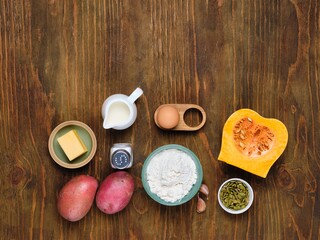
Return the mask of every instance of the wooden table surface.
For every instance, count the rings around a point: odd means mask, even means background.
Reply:
[[[34,0],[12,1],[0,0],[0,123],[1,178],[0,239],[296,239],[320,239],[320,196],[319,192],[320,174],[320,112],[320,3],[316,0],[284,0],[264,1],[260,0],[160,1],[136,1],[110,0],[78,1]],[[286,126],[289,133],[288,145],[265,179],[228,165],[217,160],[221,145],[222,129],[227,118],[239,108],[251,108],[263,116],[280,119]],[[80,174],[88,174],[101,181],[112,172],[109,162],[110,147],[117,142],[129,142],[133,144],[134,164],[128,171],[135,178],[135,190],[129,205],[122,211],[113,215],[105,215],[94,204],[87,216],[78,222],[71,223],[59,216],[56,206],[58,192],[69,179]],[[181,144],[192,150],[200,159],[204,174],[203,180],[209,187],[210,193],[206,211],[200,215],[196,211],[196,198],[180,206],[168,207],[158,204],[146,194],[141,181],[141,170],[146,157],[157,147],[171,143]],[[47,146],[50,133],[59,124],[68,120],[82,121],[91,127],[97,138],[97,151],[92,161],[83,168],[72,170],[62,168],[52,160]],[[157,107],[165,103],[193,103],[203,107],[207,115],[206,125],[197,132],[174,132],[161,130],[154,124],[153,115]],[[130,94],[138,85],[145,93],[137,101],[138,117],[133,126],[124,131],[102,129],[101,105],[107,97],[116,93]],[[217,201],[217,191],[222,181],[232,177],[239,177],[248,181],[254,189],[254,204],[245,214],[231,215],[223,211]],[[191,111],[186,117],[189,124],[196,124],[199,118],[197,113]]]

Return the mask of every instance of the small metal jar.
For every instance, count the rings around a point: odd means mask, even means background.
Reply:
[[[131,146],[131,144],[127,143],[117,143],[112,146],[110,150],[110,159],[111,167],[115,169],[125,169],[130,168],[133,164],[133,154]]]

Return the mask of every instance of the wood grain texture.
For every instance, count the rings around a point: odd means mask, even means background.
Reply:
[[[186,0],[159,1],[97,0],[90,1],[24,0],[16,1],[0,0],[0,150],[2,157],[0,163],[0,239],[320,239],[320,196],[319,192],[320,174],[320,71],[320,3],[316,0],[208,0],[204,1]],[[132,142],[134,149],[134,166],[128,171],[134,176],[136,185],[132,200],[125,210],[115,215],[105,216],[95,205],[84,219],[76,223],[69,223],[59,216],[56,207],[57,192],[72,177],[83,173],[91,175],[102,181],[112,170],[108,161],[110,146],[118,142]],[[265,180],[217,161],[220,149],[223,124],[231,113],[240,108],[251,108],[263,116],[277,118],[284,122],[289,132],[289,141],[286,150],[272,168]],[[143,188],[140,175],[144,160],[155,148],[168,143],[181,144],[191,149],[200,159],[204,172],[204,182],[209,185],[210,193],[206,213],[196,214],[196,198],[181,206],[175,207],[161,206],[149,198]],[[83,168],[75,170],[62,169],[51,159],[47,146],[49,136],[54,127],[65,120],[77,120],[88,124],[96,134],[98,145],[97,152],[92,162]],[[207,123],[197,133],[161,131],[153,122],[153,114],[157,107],[166,103],[189,103],[201,105],[207,113]],[[103,129],[100,109],[104,100],[113,93],[130,94],[139,85],[145,94],[137,101],[138,113],[137,121],[131,128],[121,131]],[[223,181],[232,177],[241,177],[251,184],[255,193],[255,199],[250,211],[238,216],[227,215],[218,205],[216,192]],[[197,121],[198,116],[191,116],[190,121]]]

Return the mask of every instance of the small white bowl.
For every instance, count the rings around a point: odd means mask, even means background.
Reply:
[[[218,197],[217,195],[218,201],[219,203],[222,208],[227,212],[231,214],[240,214],[248,210],[251,206],[253,202],[254,196],[253,190],[249,183],[248,184],[245,180],[238,178],[233,178],[229,179],[223,183],[221,185],[218,191]],[[231,181],[238,181],[242,183],[247,187],[249,194],[249,201],[247,205],[243,208],[239,210],[234,210],[226,207],[220,199],[220,193],[224,185]]]

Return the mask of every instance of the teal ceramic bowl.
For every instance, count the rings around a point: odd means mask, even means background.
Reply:
[[[89,163],[92,159],[96,151],[97,145],[96,138],[94,133],[89,126],[81,122],[72,120],[73,121],[67,121],[60,124],[54,129],[50,135],[49,139],[48,144],[49,151],[51,156],[56,163],[63,167],[71,169],[79,168]],[[57,140],[61,136],[65,134],[71,130],[76,130],[81,139],[85,145],[87,147],[88,151],[74,160],[70,161],[69,160],[63,151]]]
[[[180,205],[187,202],[193,198],[198,192],[202,183],[203,177],[203,172],[201,164],[198,158],[192,151],[187,148],[180,145],[174,144],[168,144],[170,145],[165,145],[156,149],[148,156],[143,165],[142,172],[142,180],[143,186],[148,195],[154,200],[159,203],[166,206],[175,206]],[[147,176],[147,171],[148,167],[154,156],[165,150],[169,150],[170,149],[174,149],[179,150],[185,153],[191,157],[194,162],[196,167],[197,177],[196,183],[192,186],[191,190],[181,199],[175,202],[168,202],[164,200],[150,190],[150,187],[148,183]]]

